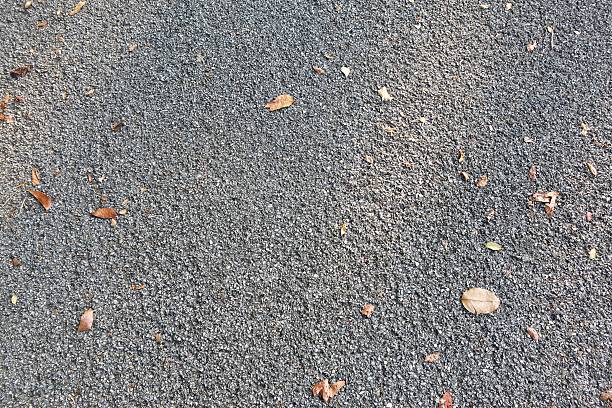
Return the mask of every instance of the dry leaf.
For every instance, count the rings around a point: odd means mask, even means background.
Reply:
[[[463,149],[460,149],[458,153],[458,162],[460,163],[464,163],[466,158],[465,155],[465,153]]]
[[[500,251],[502,250],[502,246],[499,244],[495,242],[491,241],[485,243],[485,247],[491,250],[496,251]]]
[[[593,213],[588,211],[587,211],[585,215],[585,218],[587,222],[591,222],[593,218]]]
[[[17,305],[16,304],[18,300],[18,298],[16,294],[12,294],[11,298],[10,300],[13,305]]]
[[[452,395],[450,391],[446,391],[441,397],[438,402],[438,404],[437,408],[453,408],[453,400]]]
[[[41,184],[40,178],[40,174],[38,169],[34,168],[32,168],[31,173],[31,179],[32,185],[37,186]]]
[[[312,395],[315,397],[320,395],[323,391],[324,390],[329,390],[329,383],[327,379],[325,379],[315,384],[312,389]]]
[[[81,315],[79,324],[78,329],[79,332],[82,332],[91,330],[93,323],[94,318],[94,314],[93,309],[89,308],[89,309],[85,310],[83,314]]]
[[[39,29],[43,29],[47,27],[48,26],[48,22],[45,20],[38,20],[36,23],[36,27]]]
[[[38,202],[46,209],[44,210],[48,210],[50,209],[52,205],[52,201],[50,197],[44,193],[34,190],[27,190],[31,195],[35,197]]]
[[[612,406],[612,389],[608,389],[601,392],[600,396],[600,400],[608,403],[608,406]]]
[[[106,219],[115,219],[117,216],[117,212],[112,208],[99,208],[94,211],[90,213],[90,215],[97,218]]]
[[[330,386],[328,381],[329,380],[325,379],[314,385],[312,389],[312,393],[314,397],[319,396],[322,398],[325,403],[329,403],[332,398],[345,386],[346,382],[341,380],[336,382]]]
[[[31,8],[32,6],[32,0],[26,0],[23,6],[24,10],[25,8],[26,10]]]
[[[128,52],[133,52],[138,48],[138,44],[136,43],[130,43],[128,46]]]
[[[13,124],[14,122],[13,118],[10,115],[6,115],[2,113],[0,113],[0,121],[3,121],[9,124]]]
[[[527,137],[524,137],[524,142],[527,143],[533,143],[536,141],[533,138],[529,137],[525,136]]]
[[[532,195],[530,200],[536,202],[540,202],[545,203],[545,211],[548,216],[552,217],[556,204],[556,200],[560,193],[558,192],[537,192]]]
[[[154,339],[156,343],[160,344],[162,340],[162,337],[160,333],[156,333],[154,336]]]
[[[582,123],[580,124],[581,130],[581,132],[580,132],[582,136],[587,136],[589,131],[593,130],[592,129],[587,123]]]
[[[32,68],[32,65],[25,65],[18,67],[10,71],[10,76],[15,79],[20,78],[24,76],[30,72]]]
[[[480,3],[479,5],[481,9],[485,9],[485,10],[490,8],[490,4],[484,3]]]
[[[512,9],[513,5],[513,4],[509,2],[505,4],[505,9],[506,11],[510,11]]]
[[[437,363],[440,359],[441,357],[441,353],[439,352],[433,352],[425,356],[424,361],[431,364],[433,363]]]
[[[586,165],[589,171],[592,175],[594,177],[596,177],[598,173],[595,164],[592,162],[587,162]]]
[[[4,96],[2,100],[0,100],[0,110],[2,110],[6,109],[11,97],[8,94]]]
[[[323,395],[323,399],[325,403],[328,403],[331,399],[332,398],[336,396],[341,389],[345,386],[346,382],[342,380],[340,380],[331,385],[327,394],[328,395]]]
[[[372,156],[368,155],[364,155],[364,159],[368,164],[373,165],[374,161],[374,158]]]
[[[477,180],[476,185],[479,188],[484,188],[488,183],[488,178],[485,174],[484,176],[482,176]]]
[[[527,51],[531,53],[532,52],[534,51],[537,45],[536,41],[532,41],[534,42],[528,44],[527,47]]]
[[[10,261],[12,266],[15,267],[20,267],[22,264],[21,260],[17,257],[12,257]]]
[[[496,213],[496,210],[494,209],[489,209],[485,215],[485,217],[488,223],[490,223],[494,217]]]
[[[123,216],[127,215],[128,211],[128,210],[124,208],[125,209],[121,209],[118,213],[118,214]]]
[[[532,165],[529,170],[528,175],[529,179],[534,182],[536,181],[537,174],[537,170],[535,165]]]
[[[531,327],[527,327],[526,332],[527,330],[527,334],[537,343],[539,341],[540,337],[539,333],[533,328]]]
[[[351,69],[347,67],[341,67],[341,71],[347,78],[350,75],[351,71]]]
[[[340,236],[342,237],[346,235],[347,233],[348,228],[348,224],[346,223],[342,223],[340,226]]]
[[[493,312],[498,309],[500,302],[499,298],[492,292],[486,289],[478,288],[471,288],[464,292],[461,297],[461,302],[466,309],[472,313],[477,314],[485,314]]]
[[[274,111],[285,108],[292,106],[295,100],[293,96],[287,94],[283,94],[278,96],[273,100],[264,106],[270,111]]]
[[[78,2],[74,7],[68,14],[69,16],[73,16],[80,12],[84,6],[85,6],[86,2],[85,0],[82,0]]]
[[[463,177],[465,181],[468,181],[470,177],[470,176],[467,172],[461,171],[460,173],[459,171],[459,175]]]
[[[121,121],[116,121],[111,124],[111,131],[114,132],[119,132],[124,127],[125,123]]]
[[[387,88],[385,87],[383,87],[377,91],[383,102],[391,101],[393,99],[388,92]]]
[[[139,291],[145,288],[145,284],[144,283],[138,284],[132,283],[131,286],[131,290],[135,291]]]
[[[393,127],[388,125],[384,125],[382,128],[386,133],[393,134],[397,132],[399,130],[395,127]]]
[[[407,169],[413,169],[415,168],[415,164],[409,161],[404,161],[401,166]]]
[[[92,88],[89,88],[85,89],[85,93],[84,91],[85,96],[90,97],[94,95],[95,90]]]
[[[117,218],[111,218],[110,223],[112,227],[116,227],[118,223],[116,219]]]
[[[319,75],[324,75],[325,73],[324,69],[321,68],[317,66],[313,66],[313,68],[312,68],[315,73]]]
[[[362,316],[369,318],[373,313],[375,309],[375,306],[371,304],[368,303],[363,306],[360,312]]]
[[[597,258],[597,251],[595,247],[593,247],[589,252],[589,259],[593,260]]]

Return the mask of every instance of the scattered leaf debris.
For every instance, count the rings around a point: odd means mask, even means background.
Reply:
[[[379,97],[380,96],[383,102],[387,102],[392,100],[393,99],[388,92],[387,88],[385,87],[383,87],[378,90]]]
[[[89,87],[87,88],[86,88],[84,92],[85,96],[90,97],[92,97],[94,95],[95,91],[93,88]]]
[[[13,79],[17,79],[23,77],[29,73],[32,69],[32,65],[22,65],[22,66],[15,68],[11,71],[10,70],[10,75]]]
[[[535,40],[532,42],[527,44],[527,50],[530,54],[531,53],[535,50],[537,46],[537,42]]]
[[[490,223],[494,217],[496,213],[496,211],[494,208],[490,208],[485,215],[485,219],[486,219],[488,223]]]
[[[283,94],[278,96],[273,100],[264,106],[270,111],[275,111],[281,109],[286,108],[294,104],[295,100],[293,96],[287,94]]]
[[[528,174],[529,179],[533,182],[535,182],[537,177],[537,169],[534,163],[530,168]]]
[[[347,67],[343,67],[345,66],[341,67],[341,72],[346,76],[344,77],[348,77],[351,73],[351,69]]]
[[[598,173],[597,169],[594,162],[590,161],[585,163],[589,171],[593,177],[596,177]]]
[[[117,215],[117,213],[115,209],[106,207],[104,208],[99,208],[90,213],[91,216],[102,219],[116,219]]]
[[[114,121],[111,125],[111,131],[114,132],[120,132],[125,125],[126,124],[122,121]]]
[[[463,176],[464,181],[468,181],[470,179],[470,175],[466,172],[465,171],[461,171],[460,173],[459,171],[459,174],[462,178]]]
[[[500,251],[504,248],[498,243],[493,241],[490,241],[485,243],[485,247],[491,250],[496,251]]]
[[[585,215],[585,218],[587,222],[591,222],[593,218],[593,213],[589,211],[587,211]]]
[[[489,180],[488,177],[489,176],[483,175],[477,180],[475,185],[479,188],[483,188],[487,185]]]
[[[312,389],[312,393],[314,397],[320,396],[320,397],[325,403],[329,403],[333,397],[335,397],[341,389],[345,386],[346,382],[342,380],[336,382],[330,386],[329,381],[325,379],[314,385]]]
[[[119,209],[118,214],[123,216],[127,215],[128,211],[126,208],[124,208],[120,210]]]
[[[40,174],[38,169],[34,168],[32,168],[31,173],[31,179],[32,185],[37,186],[41,184],[40,178]]]
[[[465,153],[466,152],[462,149],[459,149],[458,154],[458,162],[462,164],[463,163],[464,163],[466,158]]]
[[[603,402],[607,402],[609,407],[612,407],[612,389],[606,389],[608,390],[603,390],[600,395],[600,400]]]
[[[531,197],[531,201],[545,203],[545,211],[548,216],[552,217],[554,211],[556,206],[556,200],[560,193],[552,191],[554,192],[538,192],[534,193]]]
[[[18,298],[16,294],[12,294],[11,298],[10,299],[11,303],[14,305],[16,305],[18,300]]]
[[[82,0],[78,2],[74,7],[68,14],[69,16],[73,16],[77,14],[82,10],[86,3],[86,1],[84,0]]]
[[[162,340],[162,337],[160,333],[156,333],[153,337],[155,342],[159,344],[161,344]]]
[[[12,266],[15,267],[20,267],[22,264],[21,260],[18,257],[14,256],[13,256],[10,261]]]
[[[93,323],[94,317],[94,313],[93,309],[89,308],[84,311],[85,312],[81,315],[78,330],[80,332],[88,331],[91,330]]]
[[[325,74],[325,70],[322,68],[317,66],[313,66],[312,68],[314,72],[318,75],[323,75]]]
[[[364,155],[364,161],[366,161],[369,165],[373,165],[374,162],[374,158],[370,155],[366,155],[368,154]]]
[[[532,338],[535,343],[539,342],[540,336],[538,332],[533,328],[531,327],[527,327],[526,331],[528,335]]]
[[[474,314],[487,314],[493,312],[498,309],[500,302],[499,298],[492,292],[486,289],[480,288],[470,288],[463,293],[461,297],[461,301],[464,307],[470,312]]]
[[[589,255],[589,259],[593,260],[597,258],[597,249],[594,247],[590,249],[588,255]]]
[[[367,303],[362,308],[360,312],[362,316],[366,317],[367,318],[371,317],[375,309],[375,307],[373,304]]]
[[[426,355],[424,359],[425,362],[431,364],[439,362],[441,357],[441,353],[439,352],[433,352],[431,353]]]
[[[35,24],[38,29],[43,29],[47,27],[48,26],[48,22],[45,20],[37,20]]]
[[[446,391],[440,398],[438,402],[437,408],[453,408],[453,399],[452,395],[450,391]]]
[[[132,283],[130,289],[133,291],[139,291],[145,288],[145,284],[143,283],[138,284]]]
[[[110,221],[110,223],[112,227],[116,227],[118,223],[116,218],[111,218]]]
[[[35,190],[30,190],[32,189],[26,191],[31,194],[45,209],[45,210],[49,210],[50,209],[52,205],[52,201],[50,197],[46,194],[42,192]]]
[[[26,10],[31,8],[32,6],[32,0],[26,0],[24,3],[23,8],[26,9]]]
[[[345,222],[344,222],[339,226],[340,232],[340,236],[343,237],[347,234],[348,228],[348,224]]]
[[[592,129],[588,124],[583,122],[583,123],[580,124],[581,131],[580,132],[581,135],[586,137],[588,134]]]
[[[128,52],[133,52],[140,46],[136,43],[130,43],[128,46]]]

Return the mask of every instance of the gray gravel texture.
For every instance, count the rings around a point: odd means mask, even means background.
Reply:
[[[309,395],[313,384],[323,378],[347,380],[347,387],[331,402],[334,407],[433,407],[444,390],[452,390],[457,407],[603,407],[598,394],[612,385],[610,316],[612,228],[612,8],[609,0],[517,1],[509,12],[501,1],[482,8],[479,1],[289,0],[146,1],[90,0],[77,16],[66,16],[76,1],[37,0],[27,12],[16,1],[0,1],[0,92],[26,96],[6,111],[15,116],[15,125],[0,123],[0,401],[3,407],[319,407],[325,404]],[[492,315],[471,316],[460,304],[460,294],[469,287],[491,288],[503,302]],[[53,197],[55,206],[47,213],[26,192],[32,166],[41,169],[42,189]],[[128,208],[116,227],[89,216],[104,195],[115,209]],[[526,200],[534,191],[561,191],[558,208],[549,222],[542,204],[531,206]],[[294,107],[269,113],[262,105],[283,92],[296,96]],[[96,309],[93,332],[76,333],[79,316],[87,306]],[[33,71],[19,80],[9,78],[9,71],[22,64],[33,64]],[[361,318],[359,310],[367,301],[377,306],[371,319]],[[487,251],[482,244],[493,239],[505,247],[500,253]],[[543,338],[537,344],[526,335],[526,326],[537,328]],[[375,91],[385,85],[394,99],[384,104]],[[440,363],[424,364],[425,354],[441,351]],[[594,160],[600,174],[591,177],[584,162]],[[472,181],[485,174],[491,181],[479,190]],[[539,169],[535,184],[526,177],[532,163]],[[126,123],[119,133],[110,131],[114,120]],[[348,234],[341,239],[337,225],[347,222]],[[464,183],[457,172],[468,171],[473,180]],[[312,73],[313,64],[326,69],[325,76]],[[467,161],[458,164],[457,150],[464,149]],[[8,263],[13,255],[22,259],[21,268]],[[592,128],[585,137],[580,134],[581,122]],[[484,215],[494,207],[496,214],[489,224]],[[587,258],[592,246],[598,250],[597,260]],[[34,25],[42,18],[50,24],[42,30]],[[339,71],[343,65],[353,70],[347,78]],[[554,26],[553,48],[547,27]],[[152,339],[161,332],[161,345]]]

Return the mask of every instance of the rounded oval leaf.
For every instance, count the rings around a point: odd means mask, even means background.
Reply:
[[[485,243],[485,247],[489,249],[494,251],[498,251],[502,250],[502,246],[496,242],[490,241]]]
[[[477,314],[485,314],[493,312],[498,309],[501,300],[492,292],[486,289],[480,288],[470,288],[461,295],[461,302],[465,308],[472,313]]]

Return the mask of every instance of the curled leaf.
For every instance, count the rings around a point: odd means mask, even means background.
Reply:
[[[50,197],[44,193],[39,191],[33,190],[26,190],[46,209],[44,210],[48,210],[50,209],[52,205],[52,201]]]
[[[323,391],[324,390],[328,390],[329,388],[329,383],[327,379],[325,379],[315,384],[312,389],[312,395],[315,397],[320,395]]]
[[[526,331],[529,336],[537,343],[539,341],[540,337],[539,333],[533,328],[531,327],[527,327]]]
[[[466,181],[468,181],[470,177],[470,176],[467,172],[463,171],[461,171],[460,173],[459,171],[459,175]]]
[[[362,315],[363,316],[369,318],[373,313],[375,309],[375,306],[371,304],[368,303],[363,306],[360,312]]]
[[[441,353],[439,352],[433,352],[425,356],[424,361],[427,363],[431,364],[436,363],[440,360],[441,356]]]
[[[496,251],[500,251],[504,248],[499,244],[498,243],[491,241],[485,243],[485,247],[491,250]]]
[[[68,14],[69,16],[73,16],[80,12],[84,6],[85,6],[86,2],[85,0],[82,0],[78,2],[74,7]]]
[[[437,408],[453,408],[453,400],[452,395],[450,391],[446,391],[441,397],[438,402]]]
[[[91,330],[93,324],[94,316],[93,309],[90,308],[85,310],[83,314],[81,315],[79,324],[78,329],[79,332],[82,332]]]
[[[285,108],[292,106],[295,100],[293,96],[287,94],[283,94],[278,96],[273,100],[264,106],[270,111],[274,111]]]
[[[334,397],[338,394],[341,389],[345,386],[346,382],[342,380],[340,380],[331,385],[327,394],[328,395],[323,395],[323,399],[325,403],[327,403]]]
[[[462,294],[461,301],[464,307],[470,312],[476,314],[487,314],[493,312],[498,309],[500,302],[499,298],[492,292],[486,289],[480,288],[470,288]]]
[[[392,100],[393,99],[388,92],[387,88],[386,87],[382,87],[382,88],[378,90],[378,93],[382,100],[382,101],[387,102]]]
[[[37,186],[41,184],[40,178],[40,174],[38,169],[34,168],[31,171],[31,177],[32,185]]]
[[[115,209],[111,208],[99,208],[90,213],[90,215],[97,218],[106,219],[116,219],[117,215],[117,213]]]

